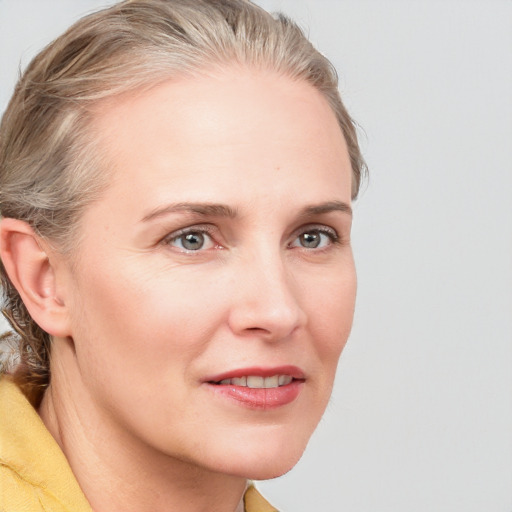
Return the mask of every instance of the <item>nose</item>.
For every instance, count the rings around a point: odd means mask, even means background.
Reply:
[[[252,257],[250,261],[241,262],[241,266],[236,273],[231,305],[228,322],[232,331],[239,336],[256,336],[267,341],[279,341],[289,338],[297,329],[306,323],[306,315],[301,306],[300,289],[293,275],[279,256],[275,255],[271,257],[267,254],[266,256]]]

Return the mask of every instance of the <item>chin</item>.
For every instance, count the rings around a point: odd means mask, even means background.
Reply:
[[[282,476],[292,470],[299,460],[300,456],[292,461],[287,461],[284,463],[281,461],[259,461],[252,465],[243,464],[243,466],[238,466],[235,468],[226,468],[226,474],[233,476],[241,477],[250,480],[270,480]]]
[[[232,454],[229,461],[221,468],[221,472],[253,480],[267,480],[279,477],[289,472],[299,461],[306,447],[306,443],[297,443],[295,445],[288,440],[275,447],[270,446],[270,443],[256,443],[251,447],[249,443],[237,454]],[[235,464],[232,463],[236,460]]]
[[[269,480],[280,477],[292,470],[297,463],[300,457],[291,464],[284,465],[282,464],[270,464],[266,467],[257,468],[248,475],[244,477],[251,480]]]

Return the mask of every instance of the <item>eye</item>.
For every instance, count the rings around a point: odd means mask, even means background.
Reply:
[[[216,246],[216,244],[206,230],[193,229],[180,231],[180,233],[171,235],[165,242],[169,245],[184,251],[188,251],[192,252],[210,249]]]
[[[334,230],[325,227],[323,228],[310,228],[300,233],[293,241],[290,245],[292,247],[299,247],[309,249],[322,249],[334,243],[338,242],[339,238],[337,234]]]

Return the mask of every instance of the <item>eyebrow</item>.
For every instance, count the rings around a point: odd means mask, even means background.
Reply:
[[[317,205],[313,205],[305,207],[302,211],[300,215],[303,216],[319,215],[328,213],[338,211],[346,213],[352,217],[352,209],[349,204],[344,202],[335,200],[336,201],[330,201]]]
[[[168,214],[182,212],[191,213],[203,216],[226,217],[233,218],[237,216],[237,211],[231,207],[227,205],[211,203],[192,203],[185,202],[181,203],[176,203],[157,208],[148,213],[142,219],[143,223]]]
[[[176,203],[156,208],[148,213],[142,218],[142,222],[146,222],[169,214],[182,212],[195,214],[202,216],[235,218],[238,214],[237,210],[227,205],[212,203],[192,203],[184,202],[182,203]],[[336,200],[330,201],[316,205],[312,205],[304,207],[299,214],[300,217],[306,217],[314,215],[319,215],[328,213],[338,211],[352,215],[352,210],[348,203]]]

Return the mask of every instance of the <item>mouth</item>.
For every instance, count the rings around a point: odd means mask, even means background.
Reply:
[[[285,386],[291,383],[295,379],[290,375],[275,375],[268,377],[264,377],[256,375],[238,377],[224,379],[218,382],[213,382],[213,384],[220,385],[230,385],[250,388],[253,389],[270,389]]]
[[[298,397],[306,380],[303,372],[297,367],[289,366],[269,369],[258,368],[244,369],[232,371],[207,379],[205,384],[219,396],[229,400],[233,403],[253,409],[274,409],[291,403]]]

